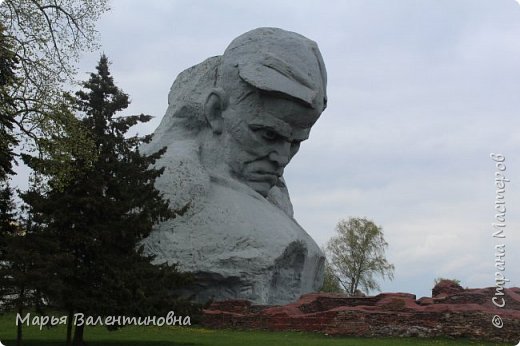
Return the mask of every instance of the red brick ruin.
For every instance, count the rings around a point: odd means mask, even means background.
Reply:
[[[253,305],[247,300],[232,300],[212,303],[204,312],[202,320],[204,326],[214,328],[229,328],[253,330],[286,331],[301,331],[314,332],[330,335],[374,337],[447,337],[506,342],[520,342],[520,288],[505,288],[501,289],[504,307],[500,308],[493,304],[492,299],[498,291],[495,287],[479,289],[464,289],[457,284],[440,282],[432,291],[432,298],[424,297],[417,300],[415,295],[406,293],[385,293],[368,297],[349,297],[342,294],[330,293],[314,293],[303,295],[297,302],[282,306],[271,306]],[[491,321],[496,314],[503,320],[503,328],[495,327]]]

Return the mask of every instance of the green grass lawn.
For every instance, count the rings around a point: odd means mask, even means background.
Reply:
[[[334,346],[358,346],[379,345],[383,346],[420,345],[454,346],[459,345],[509,345],[502,344],[479,342],[473,342],[465,340],[400,338],[364,338],[342,337],[330,337],[317,334],[296,332],[276,332],[213,330],[195,326],[165,326],[161,327],[151,326],[128,326],[120,330],[111,332],[102,327],[87,327],[85,331],[85,340],[89,346],[113,345],[144,346],[230,346],[238,345],[251,346],[279,345],[284,346],[313,346],[317,345]],[[65,325],[41,330],[36,326],[24,327],[24,345],[31,346],[60,346],[64,344],[65,332]],[[16,333],[15,314],[0,315],[0,341],[7,346],[14,345]]]

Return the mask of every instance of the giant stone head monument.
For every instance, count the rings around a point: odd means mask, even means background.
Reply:
[[[156,262],[178,263],[180,269],[194,273],[195,283],[183,293],[194,294],[197,301],[236,299],[247,299],[258,304],[284,304],[295,300],[302,294],[319,290],[323,280],[324,255],[314,241],[294,219],[292,206],[283,176],[284,169],[299,149],[300,143],[308,138],[311,128],[326,107],[326,71],[317,43],[298,34],[275,28],[258,28],[242,35],[232,41],[222,56],[212,57],[182,72],[173,83],[168,98],[168,108],[151,141],[142,151],[150,153],[167,146],[167,152],[155,164],[166,169],[155,185],[169,200],[171,208],[187,210],[182,215],[159,224],[144,243],[146,251],[156,256]]]

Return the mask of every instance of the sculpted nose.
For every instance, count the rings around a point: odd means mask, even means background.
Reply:
[[[284,141],[280,143],[271,151],[269,155],[269,159],[274,162],[280,167],[285,167],[288,163],[290,159],[290,153],[291,143]]]

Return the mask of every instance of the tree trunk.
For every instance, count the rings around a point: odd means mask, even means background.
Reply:
[[[72,344],[72,337],[71,339],[72,334],[73,316],[73,311],[71,310],[70,309],[68,313],[67,326],[67,331],[66,346],[71,346]]]
[[[18,346],[22,346],[22,323],[18,323],[17,328],[17,341],[16,345]],[[22,315],[23,309],[20,307],[19,306],[18,312],[21,317]]]
[[[85,344],[83,338],[84,328],[84,324],[80,326],[76,325],[75,328],[73,344],[75,346],[85,346]]]
[[[355,281],[355,279],[352,279],[351,283],[349,288],[348,295],[351,296],[354,294],[355,289],[357,285]]]
[[[17,311],[20,317],[21,316],[22,316],[25,297],[24,292],[25,291],[24,287],[20,287],[20,292],[18,298],[18,307]],[[18,346],[22,346],[22,323],[18,323],[17,328],[17,340],[16,345]]]

